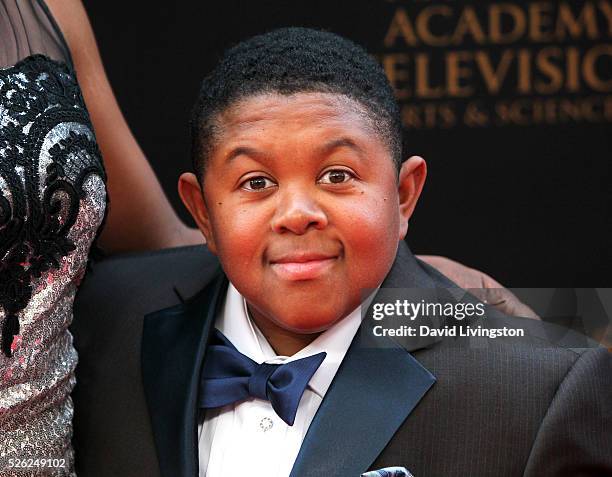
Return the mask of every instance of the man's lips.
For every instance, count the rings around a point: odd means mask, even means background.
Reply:
[[[314,279],[325,273],[336,261],[338,256],[334,255],[315,253],[293,253],[270,261],[271,269],[282,279],[291,281],[308,280]]]

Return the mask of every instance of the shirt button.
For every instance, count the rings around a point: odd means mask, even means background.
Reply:
[[[269,430],[273,427],[273,421],[271,418],[267,417],[263,417],[259,422],[259,428],[264,432],[268,431]]]

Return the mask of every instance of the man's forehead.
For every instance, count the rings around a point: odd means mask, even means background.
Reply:
[[[343,148],[347,149],[364,160],[369,156],[383,156],[393,162],[389,146],[376,124],[376,116],[361,103],[343,94],[324,92],[301,92],[290,94],[282,94],[275,91],[250,95],[236,101],[219,113],[212,124],[214,130],[210,157],[218,164],[231,165],[236,157],[245,156],[256,158],[285,156],[289,147],[293,151],[307,154],[321,158]]]
[[[312,92],[302,92],[290,94],[283,94],[272,92],[248,96],[233,103],[218,115],[219,126],[227,128],[246,127],[250,125],[258,125],[266,122],[275,121],[297,122],[304,121],[306,114],[309,121],[340,120],[345,120],[349,117],[357,118],[367,116],[363,106],[344,95],[332,93]]]

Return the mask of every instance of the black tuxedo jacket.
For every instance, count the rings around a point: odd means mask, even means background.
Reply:
[[[291,477],[356,477],[366,470],[399,465],[408,468],[416,477],[458,475],[481,476],[612,476],[612,359],[605,349],[574,350],[543,347],[540,338],[531,338],[515,344],[493,339],[485,349],[419,342],[405,349],[386,337],[382,346],[370,346],[366,332],[357,334],[312,423],[292,470]],[[97,265],[77,297],[73,330],[80,357],[75,393],[74,441],[78,476],[197,476],[197,394],[199,373],[211,327],[228,285],[214,258],[200,246],[107,260]],[[428,266],[416,260],[403,242],[383,288],[454,287],[452,283]],[[507,318],[493,315],[490,323]]]

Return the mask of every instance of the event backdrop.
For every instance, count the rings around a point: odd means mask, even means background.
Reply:
[[[249,36],[282,26],[308,26],[336,32],[364,45],[383,65],[401,104],[408,153],[424,155],[430,168],[426,189],[410,225],[408,241],[414,252],[446,255],[484,270],[508,286],[533,287],[610,286],[612,221],[611,207],[612,111],[612,1],[463,1],[315,0],[292,2],[274,0],[158,2],[85,1],[111,82],[129,122],[178,212],[187,219],[175,189],[179,173],[190,168],[188,124],[189,112],[201,79],[213,66],[225,48]]]

